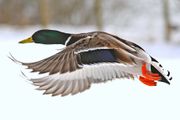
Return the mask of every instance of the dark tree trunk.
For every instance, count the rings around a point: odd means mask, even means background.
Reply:
[[[40,18],[40,22],[43,27],[47,27],[47,26],[49,23],[49,15],[48,4],[48,0],[39,0],[39,8]]]
[[[98,30],[102,30],[103,28],[103,19],[102,6],[102,1],[100,0],[95,0],[94,2],[95,10],[94,8],[95,12],[96,25]]]
[[[163,10],[164,24],[164,37],[167,42],[169,42],[171,39],[171,32],[172,32],[170,19],[169,8],[169,0],[162,0],[163,6]]]

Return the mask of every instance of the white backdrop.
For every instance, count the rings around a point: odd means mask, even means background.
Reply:
[[[52,45],[54,46],[40,45],[31,44],[21,45],[17,43],[17,42],[25,37],[24,35],[15,37],[15,34],[13,34],[15,41],[3,41],[0,37],[0,72],[1,76],[0,81],[0,120],[39,120],[94,120],[98,119],[107,120],[113,119],[111,120],[130,120],[134,119],[141,120],[180,120],[180,93],[179,95],[180,87],[180,83],[179,70],[180,66],[179,62],[180,60],[178,57],[173,59],[169,58],[161,58],[160,60],[164,66],[169,67],[172,74],[173,80],[170,86],[163,83],[159,83],[157,87],[148,87],[141,83],[136,79],[134,81],[125,79],[121,80],[117,80],[110,82],[100,84],[92,85],[91,89],[88,90],[80,94],[73,96],[62,97],[58,96],[57,97],[53,97],[46,95],[42,95],[43,92],[35,90],[35,87],[29,82],[21,76],[21,71],[23,68],[13,62],[7,57],[10,51],[17,59],[23,61],[30,62],[38,60],[42,58],[47,57],[57,52],[56,48],[57,50],[63,46]],[[158,51],[166,52],[166,49],[162,50],[161,47]],[[8,33],[6,37],[9,37]],[[156,52],[152,53],[155,54]]]

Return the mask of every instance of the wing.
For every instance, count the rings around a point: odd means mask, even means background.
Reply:
[[[75,70],[80,68],[78,64],[78,58],[77,60],[78,55],[75,55],[73,51],[69,51],[65,52],[64,51],[60,52],[45,59],[41,60],[37,62],[31,63],[22,63],[22,65],[24,65],[28,67],[28,69],[32,69],[32,72],[39,72],[39,74],[45,73],[49,73],[49,75],[57,73],[63,74],[63,73],[75,71]]]
[[[90,87],[91,83],[95,83],[104,82],[117,78],[131,78],[135,75],[131,73],[140,73],[139,69],[140,69],[139,65],[137,64],[137,60],[141,60],[135,55],[136,51],[128,46],[122,43],[118,43],[115,38],[107,35],[95,35],[97,36],[84,38],[67,47],[62,51],[48,58],[32,63],[20,63],[26,66],[34,72],[45,73],[49,72],[49,75],[41,78],[35,79],[31,79],[34,85],[39,86],[38,90],[45,90],[45,94],[60,95],[65,96],[63,95],[74,94],[84,91]]]

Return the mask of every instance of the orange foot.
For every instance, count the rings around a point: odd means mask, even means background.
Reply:
[[[160,74],[154,73],[153,73],[147,70],[146,65],[147,64],[143,64],[142,67],[142,76],[139,77],[139,80],[143,83],[149,86],[156,86],[157,83],[154,81],[157,81],[161,79],[162,78],[158,75]]]

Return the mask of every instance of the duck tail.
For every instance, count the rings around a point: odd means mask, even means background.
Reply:
[[[158,81],[163,82],[169,84],[171,83],[169,81],[173,80],[172,79],[172,77],[169,70],[165,70],[161,64],[155,59],[152,57],[151,58],[152,62],[151,63],[151,67],[150,65],[151,69],[151,72],[154,73],[158,73],[160,75],[161,79]]]

